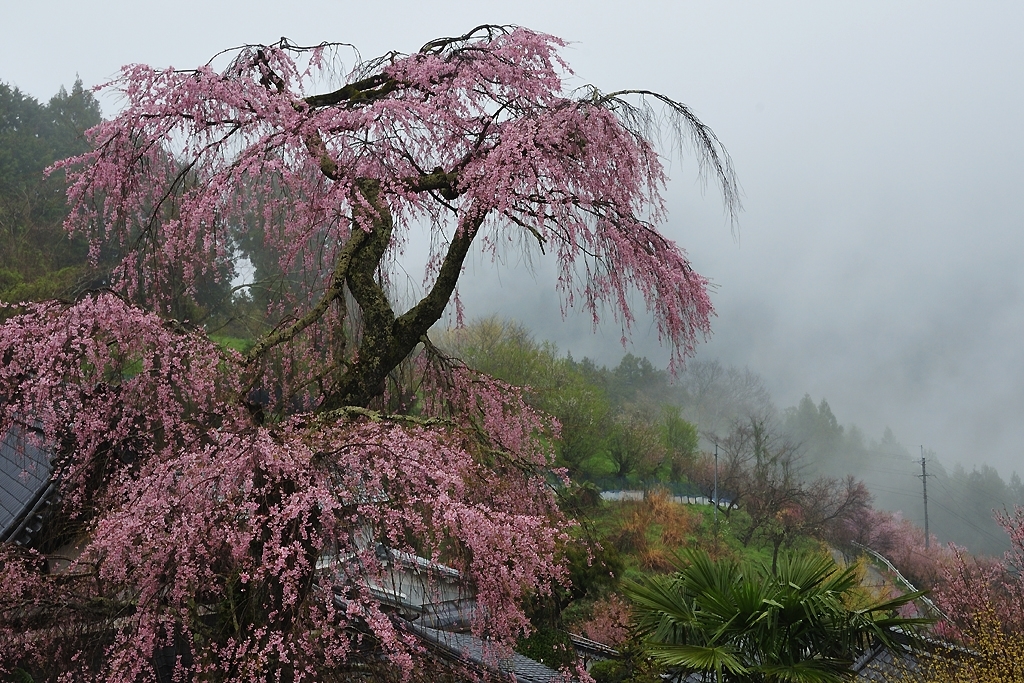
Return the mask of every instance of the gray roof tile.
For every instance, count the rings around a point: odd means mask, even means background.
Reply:
[[[16,424],[0,439],[0,542],[7,541],[26,544],[41,524],[40,511],[46,504],[55,487],[51,484],[50,450],[41,446],[30,428],[22,424]]]
[[[450,656],[494,673],[514,675],[516,683],[549,683],[559,678],[561,673],[534,660],[514,652],[508,657],[499,657],[497,651],[486,642],[471,634],[450,632],[418,625],[410,622],[405,626],[429,645],[442,650]]]

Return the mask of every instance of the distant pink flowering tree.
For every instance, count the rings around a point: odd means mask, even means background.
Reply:
[[[1024,508],[1016,506],[1012,512],[1005,511],[996,514],[996,519],[1010,537],[1011,547],[1000,561],[990,558],[972,558],[961,548],[952,546],[952,558],[944,569],[944,579],[936,593],[935,600],[947,618],[939,625],[943,634],[970,643],[981,634],[994,635],[985,631],[985,627],[994,627],[1004,634],[1018,638],[1024,631],[1024,537]]]
[[[69,174],[71,211],[66,228],[90,237],[94,256],[120,254],[106,290],[75,301],[23,305],[0,329],[0,391],[4,424],[29,415],[56,449],[63,510],[85,547],[66,572],[46,574],[46,556],[9,547],[0,548],[0,671],[19,666],[45,676],[118,681],[152,680],[158,653],[184,676],[221,680],[318,680],[370,662],[411,672],[423,648],[372,590],[385,571],[376,544],[440,561],[459,570],[476,600],[474,631],[506,643],[529,628],[521,603],[565,578],[558,547],[568,540],[548,482],[557,425],[525,404],[515,389],[439,356],[424,335],[449,306],[470,248],[538,247],[558,260],[562,300],[599,316],[605,305],[628,332],[631,292],[639,292],[678,363],[709,328],[707,284],[676,245],[661,235],[663,171],[653,140],[660,120],[648,102],[664,104],[668,120],[722,184],[728,209],[736,208],[736,188],[728,158],[713,133],[679,103],[645,91],[565,90],[559,39],[523,29],[483,26],[462,37],[432,41],[412,55],[393,53],[343,69],[338,46],[297,47],[288,42],[236,49],[225,67],[179,71],[129,65],[111,85],[125,98],[120,114],[90,131],[94,151],[56,165]],[[269,313],[274,324],[245,355],[219,349],[204,332],[170,318],[175,301],[194,295],[198,278],[231,271],[239,238],[260,241],[281,272]],[[400,307],[391,273],[416,226],[430,229],[433,247],[420,300]]]
[[[592,618],[581,625],[581,629],[586,637],[613,648],[619,647],[627,640],[629,633],[630,603],[617,594],[614,593],[594,603]]]

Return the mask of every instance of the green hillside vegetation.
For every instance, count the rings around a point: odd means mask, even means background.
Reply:
[[[783,494],[790,482],[802,482],[817,490],[847,488],[850,476],[862,483],[874,508],[895,512],[923,527],[920,453],[911,453],[889,429],[873,441],[854,425],[843,426],[824,398],[817,401],[806,395],[798,405],[779,411],[760,377],[752,370],[727,367],[717,362],[691,361],[677,378],[655,368],[648,360],[627,353],[613,369],[563,355],[552,343],[536,340],[524,325],[490,317],[439,337],[438,343],[471,366],[526,388],[533,405],[557,417],[562,425],[561,441],[557,444],[559,460],[574,479],[589,482],[604,490],[665,488],[679,494],[712,496],[715,443],[719,450],[719,489],[722,499],[740,506],[745,495],[772,493],[748,490],[758,479],[742,475],[751,465],[777,485],[774,494]],[[1024,486],[1016,472],[1005,482],[994,468],[981,464],[970,470],[958,465],[947,470],[934,452],[927,451],[929,481],[929,528],[938,543],[954,542],[977,554],[998,556],[1009,547],[1009,539],[993,519],[993,512],[1024,503]],[[759,526],[752,534],[778,539],[786,525]],[[785,509],[785,501],[777,497],[771,504]]]
[[[692,566],[695,553],[704,555],[716,566],[773,576],[798,563],[812,563],[835,581],[842,577],[845,587],[835,598],[851,612],[874,606],[876,620],[895,618],[899,604],[887,605],[891,592],[861,585],[869,564],[863,557],[844,569],[835,565],[828,542],[811,534],[797,535],[777,557],[770,546],[743,540],[751,520],[743,510],[736,510],[729,517],[715,513],[713,505],[676,502],[666,489],[653,490],[640,500],[606,501],[595,495],[592,485],[584,485],[567,495],[567,504],[575,510],[580,538],[592,548],[592,555],[570,554],[572,587],[538,603],[532,615],[537,632],[519,646],[523,654],[564,665],[569,662],[564,649],[571,631],[618,649],[621,656],[597,665],[592,672],[598,683],[656,681],[660,674],[680,663],[671,659],[651,660],[648,633],[637,622],[637,591],[652,585],[671,585],[674,576]],[[833,668],[847,665],[868,641],[864,639],[844,649],[845,659],[832,650],[836,657]],[[902,597],[903,602],[910,602],[916,595]]]
[[[516,323],[489,318],[442,336],[439,345],[474,368],[524,388],[533,405],[557,418],[562,428],[557,446],[559,462],[574,479],[592,482],[605,489],[666,486],[680,493],[699,492],[682,474],[691,467],[698,453],[699,439],[695,425],[683,419],[679,408],[664,400],[669,390],[666,373],[655,370],[649,361],[627,354],[615,369],[600,367],[587,359],[577,363],[571,356],[561,357],[553,344],[535,341],[527,329]]]

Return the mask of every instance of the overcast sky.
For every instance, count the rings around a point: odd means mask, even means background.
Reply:
[[[1021,189],[1024,179],[1024,5],[1018,2],[819,2],[651,1],[567,3],[556,0],[502,2],[304,2],[181,0],[162,4],[114,0],[4,2],[1,9],[0,79],[44,101],[79,74],[88,86],[107,80],[126,62],[192,68],[227,46],[287,38],[306,44],[328,40],[354,43],[367,58],[394,49],[410,53],[432,37],[460,34],[480,23],[516,23],[574,41],[565,54],[582,81],[610,90],[627,87],[655,89],[687,103],[716,131],[733,156],[744,192],[744,211],[734,235],[712,186],[703,192],[689,159],[672,159],[667,233],[687,250],[697,270],[717,283],[715,333],[699,356],[750,368],[764,376],[781,406],[794,405],[804,393],[827,399],[841,422],[858,424],[873,439],[888,425],[905,445],[930,447],[945,464],[989,462],[1006,474],[1024,470],[1024,212]],[[592,335],[587,320],[561,318],[551,271],[542,264],[532,278],[510,264],[496,277],[490,262],[474,262],[463,295],[473,316],[493,312],[519,318],[564,349],[615,364],[623,351],[614,324]],[[667,357],[641,323],[630,349],[663,363]],[[104,100],[107,115],[117,105]]]

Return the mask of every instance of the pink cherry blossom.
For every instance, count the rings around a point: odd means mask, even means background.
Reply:
[[[516,389],[440,356],[425,335],[451,300],[469,249],[539,248],[559,263],[558,289],[566,306],[583,306],[597,322],[607,308],[627,333],[635,319],[629,301],[638,292],[678,363],[709,330],[708,280],[694,272],[681,249],[659,233],[666,177],[653,138],[651,100],[665,103],[670,120],[693,139],[698,156],[722,182],[729,210],[735,209],[735,180],[719,140],[682,105],[652,93],[568,91],[560,39],[519,28],[483,27],[463,37],[433,41],[411,55],[393,54],[338,72],[338,46],[297,47],[287,42],[237,49],[223,68],[208,65],[186,72],[130,65],[108,86],[123,97],[123,110],[89,132],[94,151],[56,164],[70,178],[68,231],[89,236],[94,261],[120,254],[106,290],[70,303],[25,304],[0,327],[0,428],[29,415],[55,450],[54,473],[61,490],[61,518],[81,546],[69,569],[47,575],[44,554],[0,547],[0,673],[19,667],[70,680],[151,681],[161,660],[184,679],[308,681],[367,662],[409,674],[425,651],[378,589],[389,573],[411,557],[454,573],[474,605],[472,631],[504,647],[531,628],[522,604],[567,579],[559,551],[571,539],[553,493],[565,474],[552,468],[557,422],[529,407]],[[282,273],[265,332],[245,356],[218,348],[203,329],[168,318],[176,298],[193,296],[198,279],[232,271],[236,242],[245,234],[259,239]],[[393,294],[392,269],[415,227],[427,225],[434,237],[421,301],[401,307]]]

